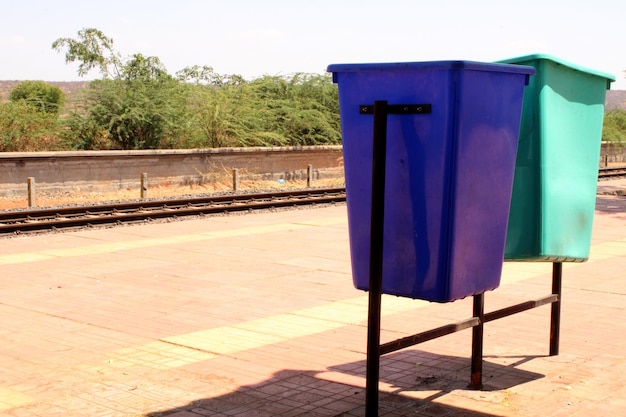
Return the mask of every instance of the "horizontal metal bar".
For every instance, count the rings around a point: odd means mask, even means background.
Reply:
[[[558,294],[551,294],[551,295],[538,299],[521,303],[513,306],[507,307],[502,309],[487,313],[484,316],[484,321],[485,323],[511,315],[548,304],[552,303],[557,302],[559,297]]]
[[[478,317],[474,317],[455,323],[446,325],[410,336],[385,343],[380,345],[379,354],[383,355],[434,339],[479,325],[480,321]],[[518,313],[545,305],[557,302],[559,298],[558,294],[551,294],[551,295],[522,303],[484,314],[484,318],[483,323],[492,321]]]
[[[432,104],[397,104],[395,105],[387,105],[387,114],[430,114],[432,110]],[[374,110],[374,105],[360,105],[359,110],[360,114],[373,114]]]
[[[469,319],[437,328],[382,344],[379,351],[381,355],[389,353],[431,340],[443,336],[457,332],[478,325],[481,321],[476,317],[474,317]]]

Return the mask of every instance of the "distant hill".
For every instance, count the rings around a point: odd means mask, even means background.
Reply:
[[[617,109],[626,110],[626,90],[608,90],[607,92],[605,104],[605,111],[609,111]]]
[[[605,107],[605,111],[610,111],[616,109],[626,110],[626,90],[608,90],[606,96]],[[89,83],[89,81],[76,81],[74,82],[48,82],[48,83],[59,87],[66,95],[69,101],[74,96],[77,91],[86,87]],[[6,102],[12,89],[21,81],[0,81],[0,103]]]

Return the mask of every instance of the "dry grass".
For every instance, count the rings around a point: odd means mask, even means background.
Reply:
[[[35,207],[47,207],[65,205],[81,205],[107,202],[136,200],[141,198],[141,193],[138,185],[137,189],[126,189],[109,192],[91,192],[69,191],[49,193],[51,192],[36,192]],[[200,185],[168,186],[149,187],[146,194],[147,199],[157,199],[196,195],[207,195],[233,192],[232,177],[228,180],[224,179],[217,181],[206,182]],[[283,184],[277,181],[240,180],[238,191],[243,192],[266,191],[274,191],[306,188],[306,180],[285,181]],[[7,210],[28,208],[28,201],[26,196],[18,197],[0,197],[0,211]],[[312,182],[311,187],[340,187],[344,186],[343,178],[318,179]]]

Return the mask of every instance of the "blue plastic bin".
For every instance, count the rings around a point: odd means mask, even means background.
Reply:
[[[346,182],[350,245],[354,284],[359,289],[368,290],[373,144],[373,117],[359,112],[360,105],[371,105],[377,100],[385,100],[390,104],[431,104],[431,114],[388,115],[383,264],[383,293],[440,302],[447,302],[496,288],[500,281],[524,90],[534,67],[464,61],[425,62],[373,64],[335,64],[328,67],[338,85]]]

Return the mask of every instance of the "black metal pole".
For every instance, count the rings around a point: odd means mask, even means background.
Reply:
[[[471,371],[469,389],[480,389],[483,387],[482,380],[483,350],[484,324],[484,293],[473,295],[473,317],[478,318],[480,323],[472,328],[472,346]]]
[[[369,293],[366,384],[366,417],[374,417],[378,415],[380,348],[381,305],[384,221],[385,170],[386,154],[387,106],[387,101],[374,101],[374,108],[372,183],[370,238]]]
[[[559,354],[560,330],[560,315],[561,311],[562,285],[562,263],[558,262],[553,263],[552,286],[552,294],[557,295],[557,300],[551,304],[551,310],[550,342],[550,356],[554,356]]]

